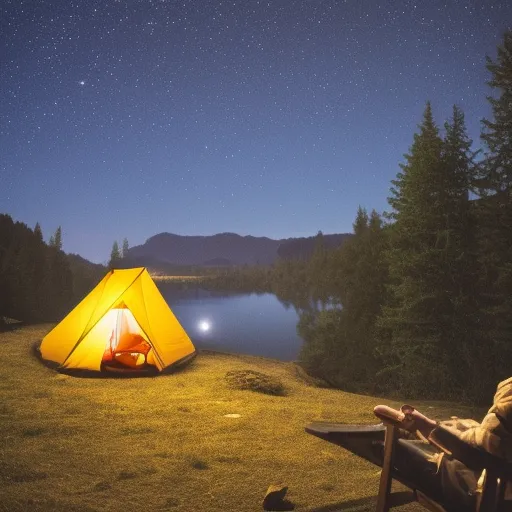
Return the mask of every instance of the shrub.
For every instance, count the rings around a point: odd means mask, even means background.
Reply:
[[[249,390],[271,395],[284,396],[285,394],[285,390],[284,386],[280,380],[274,377],[252,370],[242,370],[238,371],[230,371],[226,373],[225,378],[229,386],[235,389],[245,390]]]

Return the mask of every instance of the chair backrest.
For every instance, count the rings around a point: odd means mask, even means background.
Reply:
[[[501,512],[505,510],[505,489],[507,481],[512,481],[512,464],[491,454],[468,444],[446,429],[438,427],[429,435],[429,441],[450,457],[454,457],[468,467],[478,473],[485,470],[484,479],[481,492],[477,495],[474,512]],[[427,509],[436,512],[446,512],[445,505],[434,498],[417,489],[414,483],[406,481],[400,476],[393,472],[393,462],[398,436],[398,430],[396,426],[391,424],[386,424],[386,431],[384,445],[384,459],[381,474],[376,512],[386,512],[395,505],[391,488],[392,480],[395,478],[412,490],[416,500]]]

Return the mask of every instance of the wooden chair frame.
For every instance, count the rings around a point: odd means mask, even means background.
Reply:
[[[477,496],[474,512],[503,512],[512,510],[511,502],[505,500],[505,489],[507,481],[512,481],[512,464],[483,450],[473,446],[460,439],[456,434],[445,428],[438,426],[432,432],[429,437],[429,441],[447,456],[458,460],[474,471],[480,473],[485,469],[485,477],[481,493]],[[416,501],[431,512],[453,512],[453,509],[448,509],[433,497],[429,496],[414,483],[407,480],[406,476],[397,474],[394,470],[393,459],[398,438],[398,428],[393,424],[385,424],[384,447],[384,454],[377,501],[376,512],[388,512],[390,508],[412,501]],[[348,449],[340,439],[340,433],[345,436],[350,432],[350,426],[339,424],[331,424],[314,423],[306,426],[306,432]],[[353,426],[355,436],[372,434],[378,426]],[[391,491],[393,480],[397,480],[412,491],[408,493]]]
[[[429,441],[448,456],[457,459],[471,469],[479,473],[485,469],[486,473],[481,494],[478,493],[475,505],[475,512],[500,512],[505,510],[505,491],[506,481],[512,477],[512,465],[506,461],[467,443],[459,438],[456,434],[443,427],[436,427],[429,436]],[[376,512],[386,512],[394,506],[391,486],[393,478],[393,457],[398,436],[398,428],[392,424],[386,424],[386,430],[384,446],[384,458],[380,481]],[[427,509],[433,512],[448,512],[443,504],[436,501],[400,478],[401,482],[413,489],[415,499]]]

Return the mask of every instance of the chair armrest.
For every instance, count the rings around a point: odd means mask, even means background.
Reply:
[[[431,433],[428,438],[429,442],[445,453],[460,461],[469,468],[475,471],[489,470],[502,476],[510,478],[512,475],[512,464],[501,458],[491,454],[483,449],[474,446],[461,439],[454,433],[448,429],[438,426]]]

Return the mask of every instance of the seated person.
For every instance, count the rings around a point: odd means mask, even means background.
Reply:
[[[512,377],[498,384],[493,404],[480,424],[472,420],[460,420],[456,418],[438,423],[417,411],[412,406],[404,405],[399,411],[384,405],[375,406],[374,412],[380,419],[394,424],[405,431],[415,436],[418,440],[411,443],[402,443],[397,446],[397,452],[394,458],[394,465],[399,473],[406,475],[417,475],[432,495],[455,510],[473,510],[481,475],[471,470],[459,461],[442,455],[437,449],[427,443],[430,433],[439,425],[450,430],[463,440],[496,456],[512,461]]]

